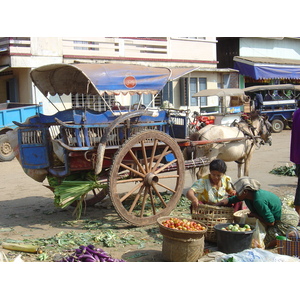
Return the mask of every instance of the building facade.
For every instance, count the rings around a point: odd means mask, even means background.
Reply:
[[[209,111],[209,107],[218,106],[218,99],[202,97],[194,98],[193,95],[198,91],[209,88],[215,88],[238,87],[239,83],[238,71],[228,68],[218,68],[217,53],[217,39],[213,37],[178,38],[174,37],[149,37],[145,38],[131,37],[90,37],[70,37],[66,38],[56,37],[0,37],[0,103],[9,100],[13,102],[28,103],[43,103],[43,110],[45,114],[52,114],[56,112],[51,102],[60,109],[64,108],[60,101],[63,100],[67,109],[73,106],[80,106],[85,102],[89,108],[100,110],[104,108],[100,105],[101,99],[92,99],[87,95],[63,95],[61,100],[55,96],[50,96],[51,103],[33,86],[30,77],[30,71],[34,68],[47,64],[64,63],[70,64],[77,63],[113,63],[136,64],[154,67],[189,68],[195,69],[174,81],[169,82],[151,105],[159,107],[166,101],[170,102],[174,108],[188,108],[192,111],[200,111],[200,107]],[[125,105],[137,102],[136,96],[126,95],[116,99]],[[146,105],[151,103],[151,95],[143,95],[141,101]]]
[[[281,84],[288,83],[300,85],[300,38],[290,37],[218,37],[217,58],[219,68],[233,68],[239,71],[240,75],[240,88],[254,85],[269,84]]]

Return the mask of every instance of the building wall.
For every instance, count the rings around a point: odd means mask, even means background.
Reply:
[[[252,38],[249,37],[245,38],[240,38],[240,56],[261,57],[272,57],[290,59],[300,59],[300,39],[298,38]]]
[[[37,103],[42,102],[45,114],[51,114],[56,112],[54,106],[36,89],[34,89],[29,75],[31,69],[47,64],[58,63],[104,63],[108,62],[113,63],[122,63],[139,64],[156,67],[201,67],[203,70],[208,69],[215,70],[217,66],[216,55],[216,45],[217,41],[215,37],[197,38],[179,38],[175,37],[157,38],[129,38],[73,37],[64,38],[58,37],[32,37],[30,38],[8,38],[9,52],[9,63],[14,76],[19,81],[19,101],[22,103]],[[218,86],[218,80],[220,80],[220,75],[213,71],[209,72],[203,71],[186,75],[193,77],[207,77],[207,88],[214,88]],[[180,87],[179,80],[174,82],[173,100],[173,104],[176,108],[180,106]],[[63,108],[59,97],[49,97],[57,107]],[[128,97],[119,97],[125,106],[130,104],[130,98]],[[0,59],[0,65],[7,63],[7,56],[1,54]],[[71,98],[66,96],[66,107],[68,108],[72,105]],[[5,42],[5,38],[0,38],[0,44]],[[0,79],[0,87],[5,84]],[[1,87],[0,89],[0,101],[1,99]]]
[[[216,61],[216,39],[214,38],[196,39],[195,40],[180,38],[170,38],[170,58],[175,59],[181,59],[185,58],[189,60],[199,60]],[[187,56],[188,53],[188,58]]]

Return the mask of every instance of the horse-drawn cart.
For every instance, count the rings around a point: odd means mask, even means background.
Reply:
[[[176,206],[182,194],[184,186],[185,170],[192,167],[208,165],[209,161],[204,157],[188,161],[184,160],[182,150],[189,145],[187,120],[188,116],[179,116],[168,109],[161,110],[143,106],[139,102],[133,105],[123,106],[117,102],[109,103],[105,95],[151,94],[157,95],[172,76],[171,70],[167,68],[152,68],[140,66],[119,64],[79,64],[75,65],[55,64],[32,69],[31,77],[36,87],[45,95],[81,94],[92,95],[103,98],[104,111],[91,110],[85,106],[66,109],[53,115],[39,114],[29,119],[24,123],[17,123],[18,145],[14,149],[19,151],[17,157],[26,173],[36,180],[42,182],[47,178],[50,187],[54,192],[56,204],[61,207],[71,204],[76,204],[77,211],[81,211],[83,205],[99,201],[108,195],[120,217],[132,225],[141,226],[155,223],[158,218],[169,214]],[[92,192],[91,198],[86,197]]]

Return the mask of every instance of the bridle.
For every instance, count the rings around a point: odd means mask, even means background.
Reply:
[[[258,115],[257,118],[259,122],[259,127],[257,131],[257,128],[253,126],[253,122],[250,118],[243,116],[242,116],[240,121],[238,123],[235,119],[231,125],[231,126],[236,127],[244,134],[244,136],[252,140],[253,142],[258,148],[266,142],[262,137],[264,133],[264,125],[266,128],[268,138],[271,134],[271,130],[270,132],[271,126],[266,119],[265,120],[262,116]],[[245,130],[243,126],[239,125],[242,123],[246,124],[249,130],[249,131]]]

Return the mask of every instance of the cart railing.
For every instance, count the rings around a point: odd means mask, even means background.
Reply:
[[[52,116],[48,116],[41,114],[30,119],[28,123],[16,123],[19,127],[19,145],[23,167],[28,168],[41,168],[50,167],[52,163],[52,157],[54,153],[67,165],[67,152],[91,151],[96,150],[104,135],[107,135],[106,141],[106,148],[119,148],[130,136],[144,130],[156,130],[167,133],[174,138],[183,139],[187,138],[187,117],[177,115],[165,110],[159,111],[156,116],[143,115],[126,120],[118,124],[107,134],[107,130],[117,118],[109,111],[102,113],[77,109],[73,109],[58,113]]]

